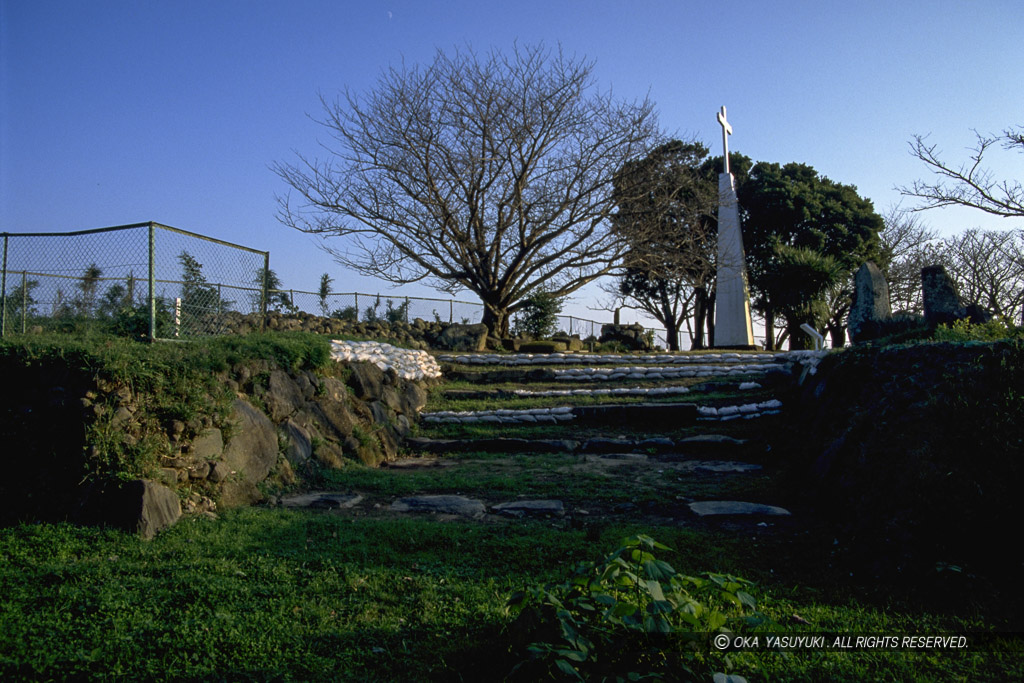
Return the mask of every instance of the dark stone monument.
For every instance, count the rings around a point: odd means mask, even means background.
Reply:
[[[959,320],[966,319],[975,324],[988,322],[992,315],[978,304],[964,305],[953,282],[942,265],[924,267],[921,272],[924,315],[926,321],[931,327],[943,324],[951,324]]]
[[[888,285],[880,270],[873,262],[865,262],[855,274],[853,300],[849,316],[848,331],[852,342],[857,343],[876,338],[883,324],[892,318]]]

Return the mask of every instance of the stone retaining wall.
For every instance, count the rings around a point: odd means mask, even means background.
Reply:
[[[432,358],[386,345],[351,347],[335,346],[335,356],[354,356],[320,374],[305,370],[288,370],[266,360],[241,362],[216,377],[234,395],[227,407],[211,395],[189,404],[206,404],[189,420],[165,419],[152,411],[148,397],[135,394],[129,386],[103,380],[84,382],[68,373],[62,379],[49,376],[52,369],[25,369],[24,388],[4,410],[10,415],[49,416],[45,435],[35,425],[23,434],[6,434],[17,443],[30,444],[40,452],[18,452],[8,464],[4,520],[31,518],[113,524],[148,537],[175,522],[182,513],[213,514],[214,510],[259,502],[264,484],[291,484],[297,472],[311,471],[315,466],[341,467],[346,459],[373,465],[396,458],[400,441],[408,434],[427,398],[424,382],[430,375]],[[157,467],[147,478],[128,483],[91,479],[91,484],[81,487],[82,448],[103,449],[103,445],[61,436],[85,433],[87,424],[106,419],[126,443],[145,442],[161,453]],[[14,481],[28,492],[8,490]]]

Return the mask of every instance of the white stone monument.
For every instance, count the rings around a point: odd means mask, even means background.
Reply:
[[[717,278],[715,308],[714,348],[754,348],[754,344],[749,299],[749,291],[735,185],[729,162],[728,137],[733,131],[726,118],[726,109],[723,105],[716,118],[723,128],[724,172],[719,175],[719,201],[717,255]]]

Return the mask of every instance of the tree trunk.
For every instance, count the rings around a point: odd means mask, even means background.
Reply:
[[[707,331],[708,347],[713,348],[715,344],[715,324],[714,313],[716,301],[716,291],[712,290],[708,296],[705,311],[705,320]]]
[[[813,341],[811,336],[801,329],[800,325],[807,321],[801,320],[786,320],[786,326],[790,339],[789,350],[807,350],[813,348]]]
[[[831,347],[835,349],[844,347],[846,342],[846,327],[839,325],[833,325],[828,327],[828,331],[830,338]]]
[[[694,332],[692,337],[691,350],[699,350],[705,348],[705,324],[710,316],[707,303],[707,290],[703,287],[698,287],[693,291],[695,292],[694,315]]]
[[[765,313],[765,349],[768,351],[772,351],[776,350],[775,341],[774,314],[770,307]]]
[[[509,337],[509,318],[507,308],[497,305],[484,302],[484,310],[481,322],[488,327],[489,335],[502,339]]]
[[[669,319],[665,324],[666,334],[666,340],[669,351],[679,351],[679,323],[673,319]]]

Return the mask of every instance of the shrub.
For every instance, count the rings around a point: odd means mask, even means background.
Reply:
[[[110,325],[111,332],[118,336],[140,339],[148,339],[149,335],[150,311],[148,303],[132,307],[123,307],[114,313]],[[156,297],[156,337],[168,336],[170,332],[171,321],[170,305],[164,297]]]
[[[594,351],[601,353],[629,353],[633,350],[624,343],[620,341],[605,341],[597,344]]]
[[[345,321],[353,322],[357,322],[358,318],[358,309],[354,306],[347,306],[347,307],[333,311],[330,317]]]
[[[1017,338],[1024,336],[1024,328],[1017,328],[998,318],[994,318],[988,322],[980,324],[973,324],[967,319],[955,321],[952,325],[942,324],[937,327],[935,334],[935,340],[940,341],[958,342],[977,341],[996,341],[1004,339]]]
[[[407,322],[409,305],[409,301],[407,300],[395,307],[391,299],[388,299],[386,303],[386,309],[385,318],[390,323]]]
[[[563,301],[545,290],[535,293],[526,299],[516,318],[515,325],[515,332],[519,335],[527,335],[535,339],[550,337],[557,327],[557,316],[561,310]]]

